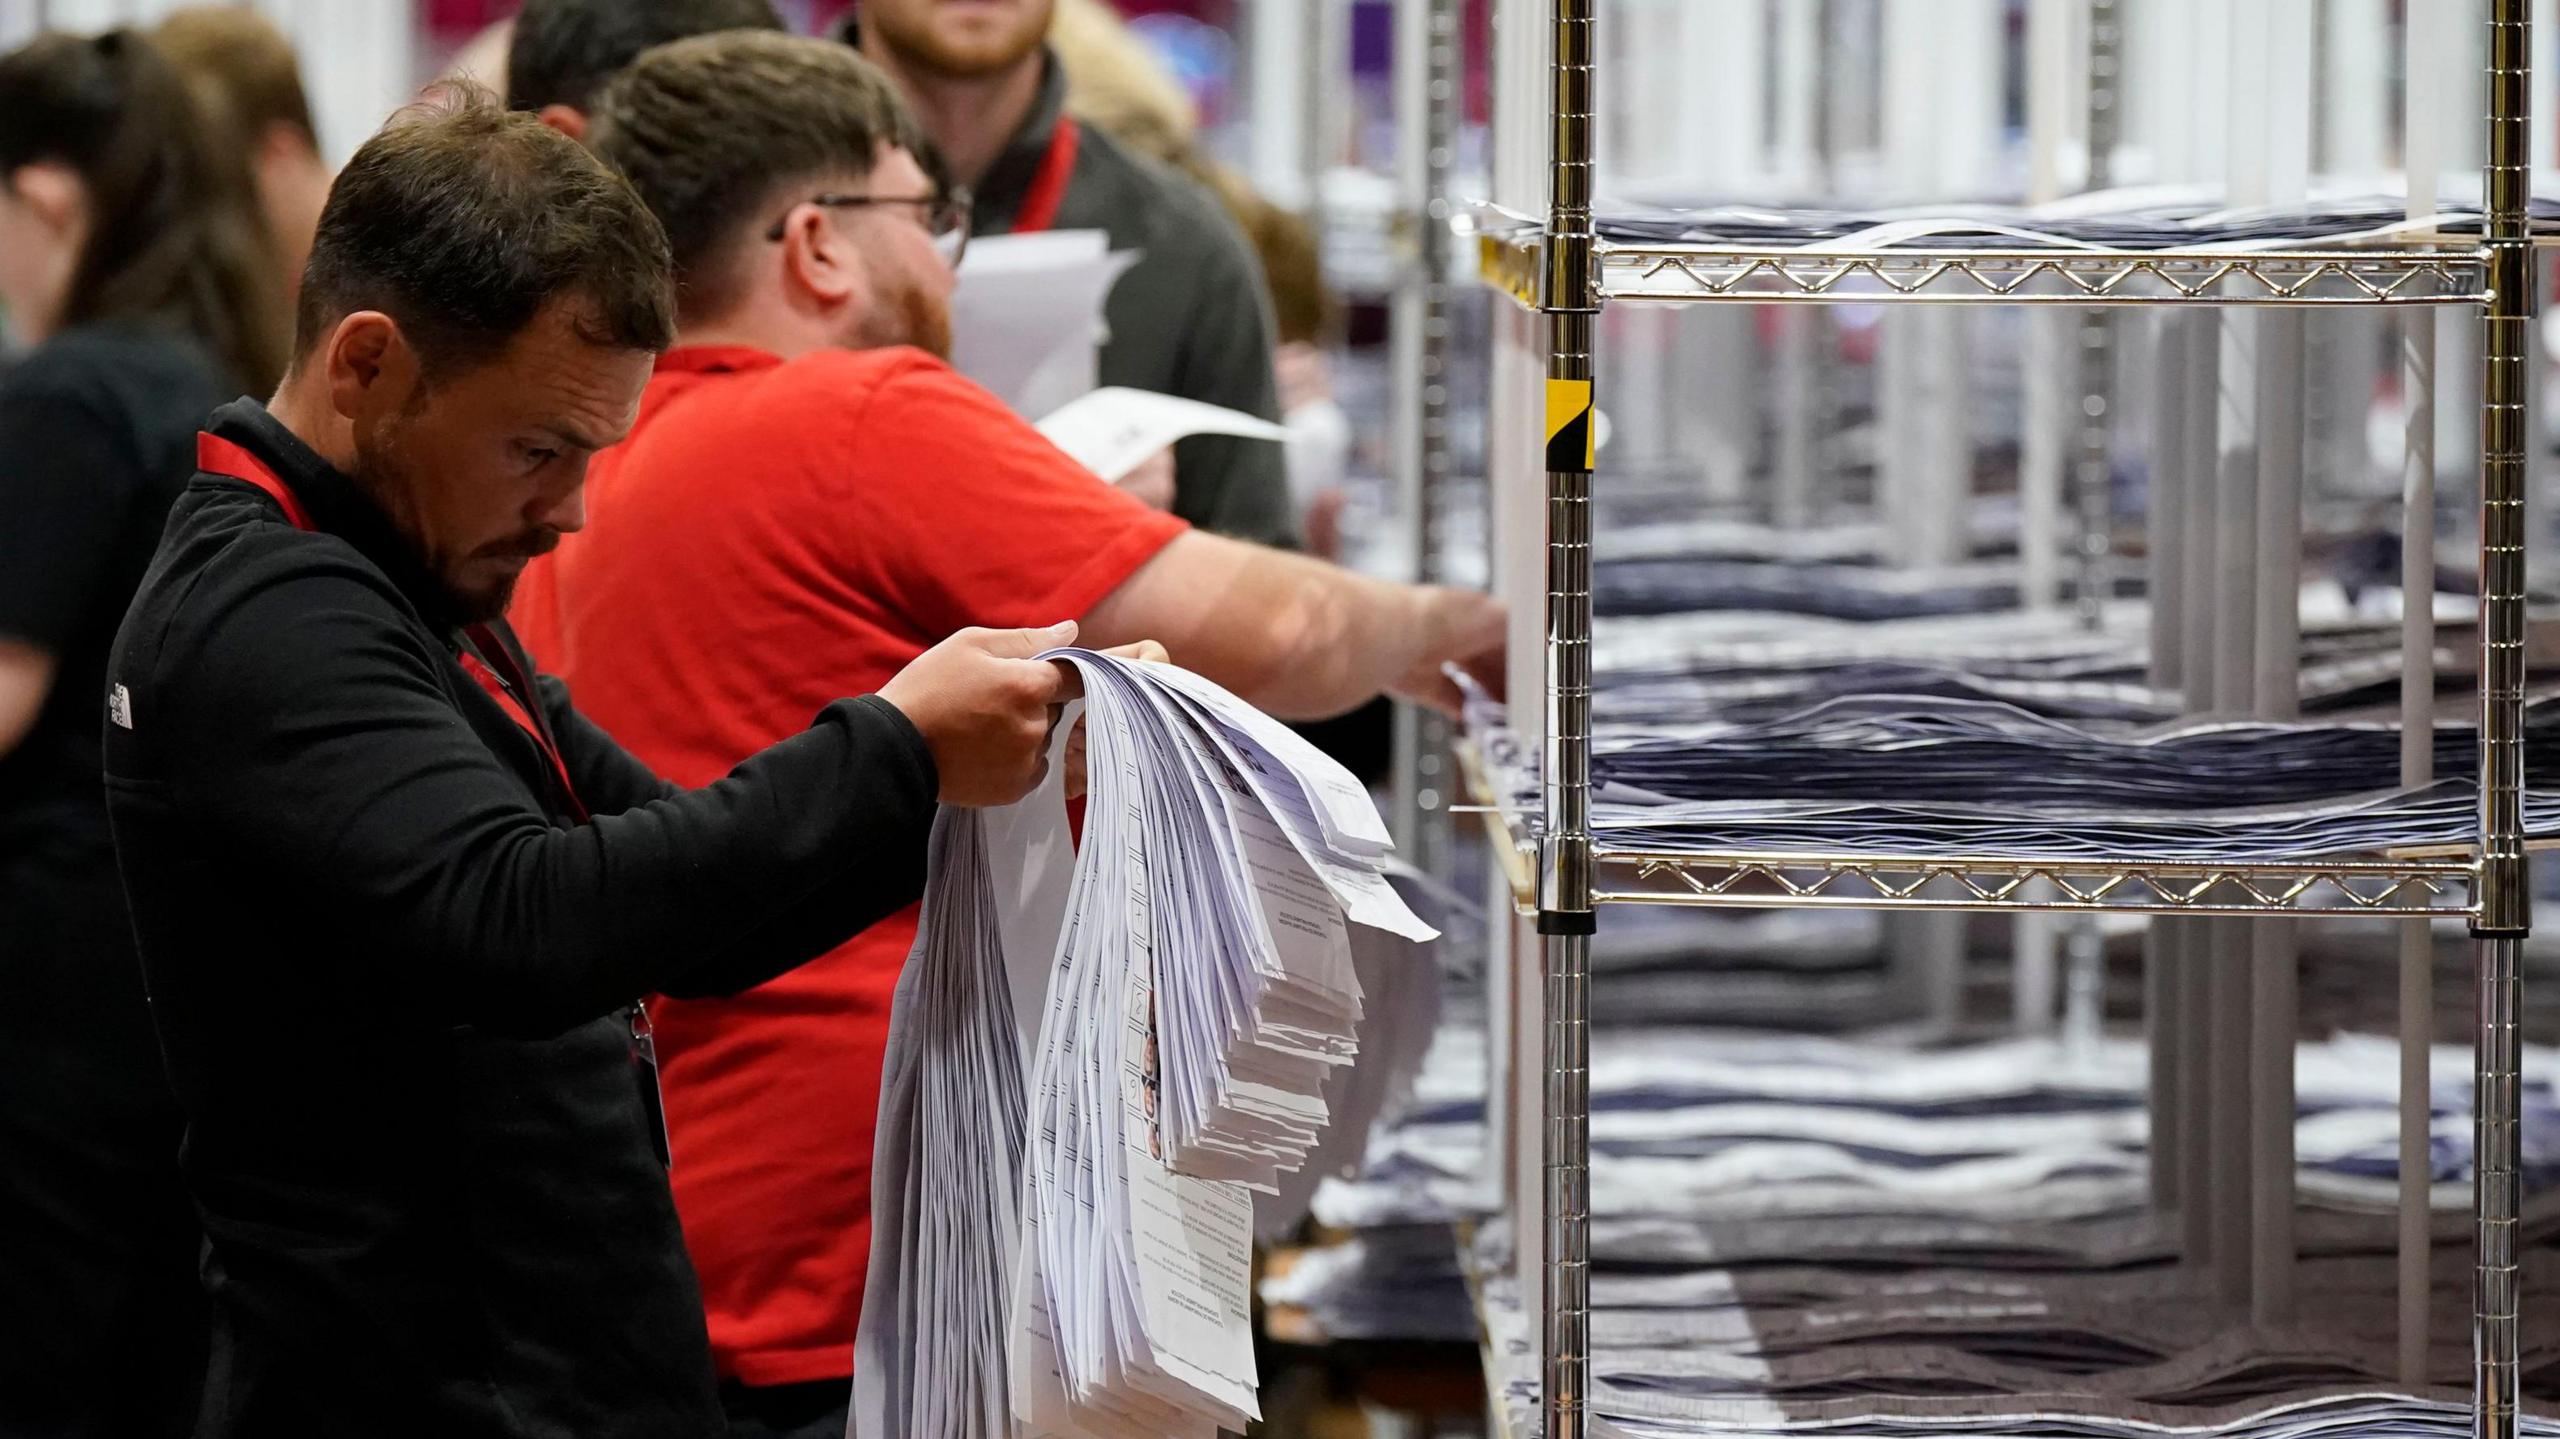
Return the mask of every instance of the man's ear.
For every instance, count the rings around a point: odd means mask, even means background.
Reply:
[[[826,310],[867,302],[867,275],[861,258],[839,228],[826,222],[815,207],[803,205],[786,218],[780,246],[783,270],[795,302]]]
[[[57,233],[67,233],[85,216],[86,204],[85,190],[74,169],[52,161],[37,161],[17,167],[6,175],[9,191]]]
[[[290,166],[301,167],[316,166],[322,163],[315,147],[300,129],[288,122],[271,122],[258,137],[252,155],[253,166],[261,171]]]
[[[584,112],[565,104],[553,103],[542,107],[536,114],[539,121],[574,140],[583,142],[589,122]]]
[[[416,355],[394,318],[379,311],[359,311],[342,318],[324,344],[323,353],[332,407],[340,417],[357,422],[394,411],[407,403],[421,377]]]

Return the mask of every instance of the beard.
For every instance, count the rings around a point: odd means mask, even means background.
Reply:
[[[864,313],[856,327],[855,348],[868,349],[912,345],[948,363],[952,349],[951,319],[948,304],[918,287],[907,284]]]
[[[494,581],[473,583],[464,576],[469,561],[508,555],[539,555],[557,546],[559,535],[550,531],[524,535],[457,557],[445,554],[421,537],[415,498],[425,493],[418,467],[404,448],[409,413],[377,435],[360,430],[356,436],[354,481],[380,511],[410,561],[414,580],[426,591],[414,597],[431,617],[458,627],[491,622],[504,616],[522,573],[520,568]]]
[[[953,35],[928,18],[915,26],[881,16],[866,16],[863,23],[909,63],[943,79],[977,79],[1005,71],[1039,49],[1048,31],[1048,6],[1026,6],[1017,23],[990,33],[973,26]]]

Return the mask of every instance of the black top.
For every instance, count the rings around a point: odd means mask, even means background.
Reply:
[[[1084,125],[1079,130],[1077,155],[1052,228],[1104,230],[1112,251],[1136,250],[1140,256],[1112,289],[1104,308],[1109,337],[1098,355],[1098,382],[1191,398],[1269,419],[1279,416],[1273,365],[1274,327],[1261,265],[1229,216],[1204,188]],[[1297,537],[1282,447],[1273,441],[1196,435],[1177,442],[1175,513],[1203,529],[1269,544],[1295,545]],[[975,188],[974,233],[1008,232],[1048,149],[1065,104],[1065,80],[1054,54],[1047,59],[1039,103]]]
[[[213,429],[270,463],[313,516],[314,533],[294,530],[273,500],[243,484],[200,473],[185,490],[116,645],[105,753],[110,811],[163,1047],[190,1126],[183,1161],[206,1224],[215,1349],[202,1435],[683,1436],[717,1434],[721,1423],[702,1312],[659,1160],[625,1009],[637,995],[730,993],[818,955],[918,896],[937,779],[928,749],[904,716],[876,697],[842,701],[713,785],[679,795],[577,714],[557,680],[539,679],[539,702],[593,823],[577,824],[542,752],[458,663],[462,639],[424,604],[422,575],[377,508],[253,401],[219,410]]]
[[[107,654],[131,597],[155,550],[170,504],[194,468],[193,439],[208,413],[232,394],[206,353],[182,332],[130,323],[72,327],[50,338],[0,379],[0,595],[0,635],[30,644],[54,658],[56,675],[34,724],[22,741],[0,757],[0,872],[40,859],[75,868],[111,864],[105,804],[98,779]]]

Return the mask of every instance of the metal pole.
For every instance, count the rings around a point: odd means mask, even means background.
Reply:
[[[2072,377],[2065,358],[2080,317],[2063,308],[2026,315],[2021,458],[2018,477],[2020,605],[2029,610],[2057,608],[2062,602],[2061,511],[2069,434],[2065,396]],[[2028,203],[2046,205],[2063,196],[2061,153],[2072,126],[2068,112],[2072,76],[2087,60],[2075,52],[2075,6],[2086,8],[2090,0],[2033,0],[2027,10]],[[2020,1032],[2040,1032],[2051,1007],[2041,996],[2053,988],[2054,937],[2048,915],[2019,915],[2016,989]]]
[[[2402,529],[2402,784],[2415,786],[2433,781],[2433,760],[2437,318],[2433,309],[2419,309],[2403,319],[2403,390],[2405,405]],[[2428,1382],[2432,1236],[2431,1075],[2434,1011],[2432,938],[2428,921],[2412,919],[2399,926],[2400,1036],[2397,1295],[2400,1378],[2413,1392]],[[2444,102],[2441,63],[2445,35],[2422,24],[2406,29],[2403,152],[2408,215],[2414,219],[2434,213],[2443,154],[2437,117]]]
[[[2110,583],[2111,445],[2115,368],[2112,323],[2108,310],[2093,306],[2080,311],[2078,333],[2080,392],[2073,485],[2079,518],[2078,569],[2078,609],[2084,628],[2098,629]],[[2117,0],[2089,0],[2087,168],[2089,190],[2102,190],[2112,184],[2112,160],[2120,132],[2121,108],[2118,86],[2123,41]]]
[[[1591,490],[1594,443],[1593,342],[1598,300],[1592,215],[1593,0],[1553,0],[1553,115],[1543,301],[1550,336],[1545,413],[1547,483],[1544,792],[1545,822],[1537,894],[1546,988],[1544,1127],[1544,1439],[1585,1439],[1589,1336],[1588,1213],[1588,1003],[1590,937],[1593,931],[1593,840],[1590,832]]]
[[[2184,514],[2185,636],[2182,647],[2185,710],[2195,715],[2216,709],[2215,665],[2222,601],[2216,530],[2220,476],[2222,339],[2219,315],[2202,313],[2174,317],[2185,330],[2186,432],[2182,468],[2189,489]],[[2176,1134],[2185,1258],[2199,1268],[2212,1263],[2215,1204],[2211,1165],[2211,1128],[2215,1097],[2211,1074],[2210,1016],[2215,1000],[2215,937],[2220,921],[2179,918],[2173,922],[2182,960],[2172,982],[2181,1037],[2174,1051],[2184,1071],[2176,1093],[2182,1107]]]
[[[2191,349],[2184,320],[2171,312],[2158,324],[2155,348],[2161,375],[2152,418],[2149,513],[2150,681],[2155,687],[2174,691],[2187,683],[2185,618],[2189,589],[2186,508],[2197,501],[2188,474],[2189,387],[2179,369]],[[2150,1191],[2155,1209],[2167,1214],[2182,1207],[2182,1168],[2177,1155],[2184,1131],[2182,1088],[2189,1059],[2188,1012],[2182,998],[2197,957],[2192,924],[2162,915],[2151,920],[2144,951],[2144,1011],[2148,1057],[2147,1124]]]
[[[2400,924],[2400,1044],[2397,1275],[2400,1376],[2413,1390],[2427,1382],[2432,1200],[2432,1098],[2430,1065],[2434,1027],[2433,948],[2429,922],[2415,919]],[[2417,309],[2405,319],[2403,391],[2408,408],[2404,442],[2402,592],[2402,784],[2415,787],[2433,781],[2435,468],[2434,398],[2435,312]]]
[[[2077,613],[2083,629],[2100,630],[2112,588],[2112,440],[2115,418],[2116,362],[2114,321],[2106,309],[2093,306],[2080,311],[2076,331],[2080,388],[2072,482],[2077,511]],[[2088,0],[2086,182],[2092,192],[2113,183],[2113,158],[2122,128],[2121,78],[2123,35],[2117,0]],[[2063,1031],[2066,1053],[2077,1059],[2093,1058],[2102,1025],[2105,951],[2096,916],[2084,916],[2072,927],[2068,941]]]
[[[2307,315],[2279,309],[2263,316],[2258,334],[2256,426],[2258,514],[2253,713],[2289,719],[2299,712],[2301,550]],[[2297,933],[2288,923],[2253,924],[2250,967],[2252,1033],[2249,1046],[2251,1096],[2251,1301],[2254,1321],[2264,1330],[2288,1327],[2294,1318],[2296,1172],[2294,1063],[2299,1033]],[[2318,32],[2311,0],[2266,0],[2267,44],[2260,80],[2266,91],[2266,201],[2297,205],[2307,197],[2314,102],[2311,51],[2305,40]]]
[[[2204,1091],[2208,1148],[2204,1188],[2195,1201],[2211,1227],[2210,1272],[2216,1296],[2232,1306],[2246,1306],[2254,1276],[2252,1158],[2254,1088],[2250,1055],[2255,989],[2251,982],[2252,924],[2243,918],[2209,921],[2207,1039]]]
[[[1811,524],[1821,509],[1816,435],[1828,433],[1823,359],[1818,350],[1827,332],[1824,306],[1780,306],[1774,312],[1778,329],[1775,360],[1777,388],[1773,403],[1775,484],[1770,516],[1779,526],[1793,528]],[[1808,194],[1819,193],[1826,171],[1822,117],[1827,0],[1806,0],[1778,8],[1777,55],[1778,107],[1775,131],[1779,190]]]
[[[1399,408],[1411,426],[1403,466],[1411,577],[1418,583],[1434,582],[1441,573],[1440,505],[1448,490],[1452,461],[1449,429],[1450,247],[1449,178],[1454,166],[1457,27],[1456,0],[1411,0],[1399,9],[1398,58],[1406,177],[1412,186],[1413,247],[1396,318],[1410,329],[1408,399]],[[1442,874],[1449,842],[1449,729],[1444,717],[1417,706],[1398,704],[1395,713],[1398,848],[1426,874]]]
[[[1308,97],[1304,89],[1309,75],[1310,52],[1316,49],[1311,32],[1312,13],[1304,0],[1272,0],[1250,7],[1251,28],[1247,38],[1247,93],[1254,120],[1248,166],[1256,188],[1286,210],[1302,210],[1309,200],[1304,192]]]
[[[2516,1431],[2519,1377],[2517,1226],[2521,1202],[2517,1085],[2520,950],[2530,922],[2530,895],[2522,834],[2525,601],[2525,489],[2530,412],[2527,356],[2535,304],[2532,250],[2527,228],[2532,148],[2530,113],[2532,0],[2491,0],[2483,186],[2490,297],[2482,329],[2479,842],[2475,1083],[2475,1435],[2480,1439],[2512,1439]]]

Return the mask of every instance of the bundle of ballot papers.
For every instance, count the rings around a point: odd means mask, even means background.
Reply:
[[[1272,1194],[1322,1141],[1364,1026],[1348,925],[1367,925],[1417,943],[1435,936],[1386,879],[1390,839],[1362,785],[1296,735],[1210,683],[1172,666],[1059,650],[1083,675],[1087,795],[1080,841],[1070,836],[1060,762],[1041,791],[1005,810],[945,812],[937,822],[918,940],[895,997],[875,1147],[873,1225],[851,1432],[867,1436],[1210,1436],[1258,1417],[1247,1293],[1257,1192]]]

